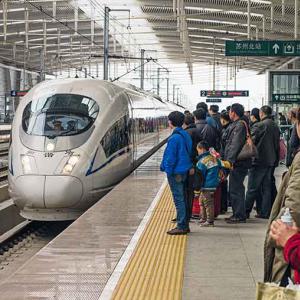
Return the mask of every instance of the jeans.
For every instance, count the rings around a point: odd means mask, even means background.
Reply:
[[[185,196],[186,204],[187,218],[186,216],[187,221],[187,225],[189,224],[192,214],[193,201],[194,197],[194,175],[192,175],[188,174],[185,183]]]
[[[173,175],[168,175],[167,177],[168,181],[172,194],[174,203],[176,208],[177,216],[177,228],[184,230],[188,229],[187,220],[186,202],[185,199],[185,189],[184,187],[187,175],[185,174],[183,175],[175,174]]]
[[[247,168],[243,167],[236,167],[230,172],[229,185],[229,191],[231,204],[233,212],[233,216],[241,220],[245,220],[246,219],[245,198],[245,193],[244,180],[248,172]]]
[[[269,217],[271,211],[272,205],[272,173],[273,167],[268,167],[254,166],[249,170],[248,187],[246,198],[246,213],[249,214],[251,213],[255,199],[257,203],[258,214],[264,217]],[[260,202],[256,200],[261,199]]]

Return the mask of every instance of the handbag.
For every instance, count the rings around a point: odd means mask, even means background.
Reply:
[[[242,121],[246,128],[246,132],[247,136],[246,137],[246,142],[237,157],[237,161],[244,160],[257,157],[258,154],[257,149],[252,140],[249,132],[248,127],[245,121]]]
[[[256,286],[256,300],[300,300],[300,291],[290,289],[283,287],[275,286],[268,284],[259,282]]]

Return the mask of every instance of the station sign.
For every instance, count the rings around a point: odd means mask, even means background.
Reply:
[[[248,40],[243,41],[226,41],[225,48],[225,56],[300,56],[300,40],[295,40],[281,41],[283,40],[268,41],[264,40],[260,41]]]
[[[28,90],[25,91],[11,90],[11,94],[10,92],[11,97],[22,97],[26,95],[28,91]]]
[[[224,98],[243,97],[248,97],[249,95],[249,91],[247,90],[241,90],[237,91],[233,90],[230,91],[226,90],[201,90],[200,92],[200,96],[203,97],[207,97]]]
[[[300,101],[300,94],[272,94],[272,102],[275,103],[299,103]]]
[[[206,101],[208,103],[221,103],[222,101],[222,99],[218,98],[207,98]]]

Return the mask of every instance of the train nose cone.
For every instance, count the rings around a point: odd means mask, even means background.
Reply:
[[[14,187],[13,195],[14,201],[17,206],[22,209],[26,206],[32,208],[45,208],[44,201],[44,192],[45,176],[29,176],[19,176],[16,180]]]
[[[78,178],[70,176],[46,176],[44,198],[45,196],[45,208],[70,208],[76,206],[80,201],[82,197],[83,191],[83,187],[82,183]]]
[[[22,209],[26,208],[35,208],[39,209],[46,208],[54,208],[54,209],[74,207],[81,200],[83,192],[83,186],[81,182],[78,178],[70,176],[46,176],[26,175],[24,176],[20,176],[16,179],[16,183],[15,185],[16,191],[14,199],[15,204]]]

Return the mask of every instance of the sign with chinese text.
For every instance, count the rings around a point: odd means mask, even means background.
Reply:
[[[249,95],[249,91],[245,90],[237,91],[231,90],[233,91],[223,90],[201,90],[200,92],[200,96],[203,97],[207,97],[224,98],[243,97],[248,97]]]
[[[273,93],[272,98],[273,103],[299,103],[300,101],[300,94],[274,94]]]
[[[226,41],[225,50],[225,55],[228,56],[300,56],[300,41],[295,40],[285,41],[264,41],[247,40],[243,41]]]

